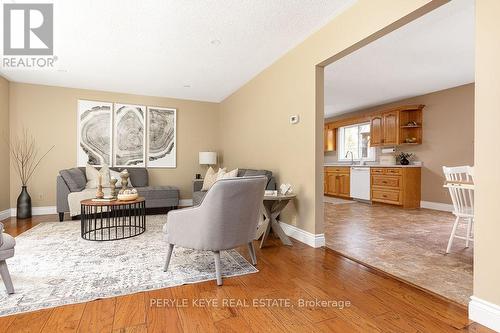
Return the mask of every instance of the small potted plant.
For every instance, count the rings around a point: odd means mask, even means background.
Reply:
[[[400,152],[397,156],[397,160],[398,159],[400,164],[403,165],[409,165],[410,161],[410,160],[414,155],[411,153]]]

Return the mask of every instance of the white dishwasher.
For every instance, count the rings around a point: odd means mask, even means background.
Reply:
[[[354,200],[370,201],[370,167],[359,167],[353,166],[350,170],[350,195]]]

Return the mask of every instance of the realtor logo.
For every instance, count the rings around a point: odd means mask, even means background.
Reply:
[[[11,55],[15,56],[22,55],[53,55],[53,4],[4,4],[3,12],[4,32],[4,55]]]

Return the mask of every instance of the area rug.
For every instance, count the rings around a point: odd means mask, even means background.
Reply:
[[[42,223],[16,237],[15,257],[7,260],[16,294],[8,295],[0,289],[0,315],[5,315],[82,302],[143,291],[200,282],[215,279],[215,268],[212,253],[175,247],[168,272],[163,272],[163,267],[166,256],[166,243],[162,231],[162,227],[166,220],[166,215],[147,216],[147,231],[143,234],[129,239],[101,242],[83,240],[80,236],[80,221]],[[254,273],[259,271],[236,251],[221,251],[222,276],[228,277]]]

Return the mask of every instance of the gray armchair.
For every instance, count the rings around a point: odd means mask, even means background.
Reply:
[[[0,274],[1,276],[7,291],[7,293],[12,294],[14,293],[14,290],[9,271],[7,266],[6,259],[10,258],[14,256],[15,239],[11,236],[3,232],[4,228],[4,224],[0,223]]]
[[[217,181],[208,192],[200,205],[195,207],[171,211],[167,214],[167,222],[163,229],[166,234],[168,249],[164,270],[167,272],[174,245],[192,249],[213,251],[215,261],[217,285],[222,285],[220,261],[220,251],[231,249],[247,244],[253,265],[256,265],[256,257],[254,247],[252,242],[255,236],[267,178],[263,176],[224,179]]]

